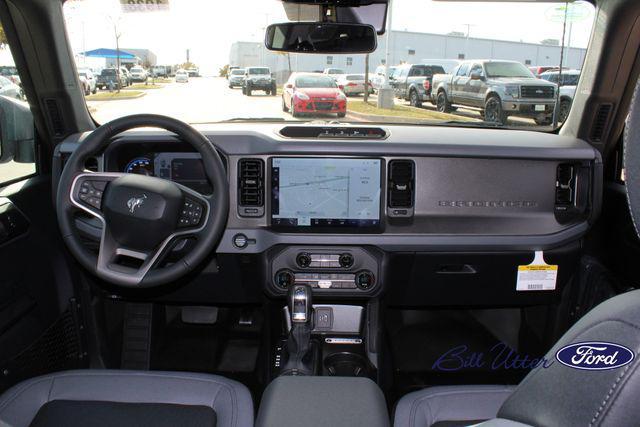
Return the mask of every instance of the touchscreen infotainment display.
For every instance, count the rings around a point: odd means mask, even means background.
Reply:
[[[381,161],[376,159],[295,158],[272,158],[271,182],[272,186],[271,215],[272,225],[287,227],[378,227],[380,223]]]

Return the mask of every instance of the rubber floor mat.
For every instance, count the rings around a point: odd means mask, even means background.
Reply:
[[[221,359],[216,370],[222,372],[254,372],[260,348],[259,341],[255,340],[235,339],[227,342],[224,348]]]

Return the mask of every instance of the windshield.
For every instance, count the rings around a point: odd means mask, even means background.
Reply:
[[[270,73],[269,69],[265,68],[249,68],[248,70],[248,74],[253,75],[265,75]]]
[[[317,76],[300,76],[295,79],[295,86],[298,88],[336,88],[337,86],[335,80],[327,76],[319,75]]]
[[[544,67],[582,70],[595,16],[593,5],[585,1],[569,2],[569,13],[565,13],[565,2],[465,2],[426,0],[392,0],[391,28],[377,38],[377,48],[369,54],[321,54],[274,52],[265,49],[265,30],[268,25],[296,20],[292,4],[278,0],[238,0],[232,4],[216,1],[176,0],[68,0],[63,5],[67,36],[78,69],[90,70],[96,78],[96,91],[85,96],[87,107],[97,124],[132,114],[163,114],[191,123],[211,123],[232,120],[370,123],[406,123],[424,126],[497,127],[550,131],[561,125],[569,110],[565,101],[561,110],[559,92],[552,81],[534,77],[527,67],[540,71]],[[334,103],[312,104],[285,87],[289,82],[300,88],[334,88],[342,93]],[[460,77],[450,75],[458,64],[468,64],[464,78],[471,82],[455,83]],[[382,108],[377,98],[393,101]],[[301,21],[313,20],[310,14],[301,14]],[[566,76],[562,84],[569,85],[573,76]],[[497,92],[500,103],[487,96]],[[471,73],[477,64],[482,73]],[[563,99],[574,94],[563,90]],[[529,90],[524,85],[544,87]],[[295,7],[319,8],[306,4]],[[581,101],[574,108],[585,108]],[[574,93],[589,93],[587,88]]]
[[[489,62],[485,64],[485,69],[488,77],[499,78],[503,77],[520,78],[534,78],[532,72],[522,64],[518,63],[502,62]]]

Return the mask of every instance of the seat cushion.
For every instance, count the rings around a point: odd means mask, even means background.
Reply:
[[[511,386],[487,385],[479,385],[475,386],[452,386],[432,387],[408,394],[401,399],[397,404],[395,411],[394,427],[427,427],[431,426],[444,427],[464,426],[495,418],[501,405],[513,391],[515,387]]]
[[[134,427],[143,426],[166,427],[216,427],[216,415],[212,408],[203,406],[169,404],[165,403],[128,403],[95,401],[53,400],[42,406],[29,427],[114,427]]]
[[[30,379],[15,386],[0,396],[0,426],[4,423],[13,427],[29,426],[43,406],[52,401],[53,406],[48,405],[43,409],[44,415],[59,413],[61,401],[94,402],[94,406],[100,406],[100,411],[106,410],[105,404],[121,403],[130,404],[140,403],[176,405],[165,407],[163,411],[179,410],[182,414],[198,412],[198,419],[212,419],[216,426],[241,427],[253,426],[253,403],[248,389],[238,382],[214,375],[172,372],[105,370],[79,370],[58,373]],[[119,409],[130,411],[140,411],[144,404],[134,410],[128,405]],[[214,412],[213,419],[210,411],[204,416],[203,408]]]

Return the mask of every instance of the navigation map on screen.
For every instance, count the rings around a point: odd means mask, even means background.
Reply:
[[[290,158],[274,158],[272,162],[272,224],[283,226],[324,226],[347,227],[378,226],[380,218],[380,186],[381,163],[380,159]]]

